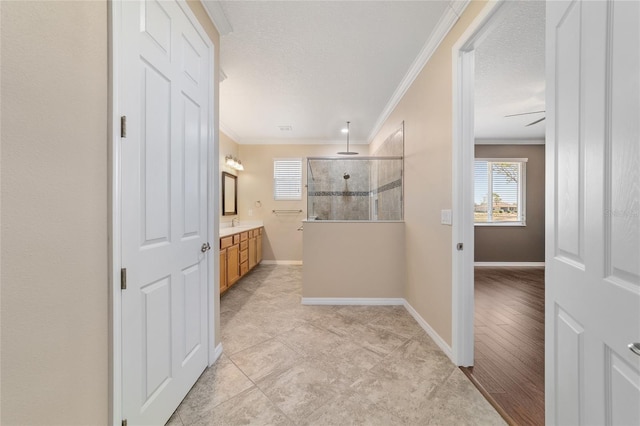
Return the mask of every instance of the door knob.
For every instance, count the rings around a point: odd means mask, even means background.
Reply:
[[[628,346],[629,349],[635,354],[639,356],[640,356],[640,343],[630,343]]]
[[[203,243],[201,247],[201,252],[204,253],[211,249],[211,247],[209,243],[207,242],[208,243]]]

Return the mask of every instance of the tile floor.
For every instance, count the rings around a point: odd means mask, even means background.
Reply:
[[[221,325],[223,353],[215,365],[206,370],[169,421],[167,425],[355,425],[504,425],[503,420],[458,368],[454,366],[402,306],[304,306],[300,304],[302,267],[260,265],[221,297]]]

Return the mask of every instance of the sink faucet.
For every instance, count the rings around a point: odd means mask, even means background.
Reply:
[[[235,216],[232,220],[232,227],[234,227],[240,224],[238,223],[240,222],[238,218],[236,217]]]

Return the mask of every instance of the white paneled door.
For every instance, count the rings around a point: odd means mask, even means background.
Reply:
[[[121,188],[121,266],[126,269],[126,289],[121,292],[122,320],[122,413],[129,425],[147,424],[156,425],[164,424],[206,367],[208,358],[207,296],[208,258],[212,252],[206,250],[208,227],[207,191],[209,120],[209,48],[188,16],[185,2],[148,0],[144,1],[122,1],[121,6],[119,45],[118,109],[126,118],[126,136],[120,140]]]
[[[605,425],[640,425],[640,357],[627,346],[640,340],[640,1],[559,1],[547,3],[547,141],[546,372],[547,424],[570,425],[592,424]]]

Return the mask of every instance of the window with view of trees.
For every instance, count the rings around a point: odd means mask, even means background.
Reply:
[[[478,225],[525,225],[525,179],[526,159],[475,159],[474,223]]]

